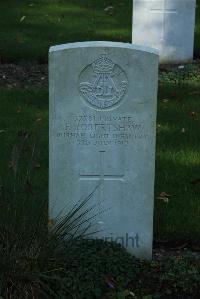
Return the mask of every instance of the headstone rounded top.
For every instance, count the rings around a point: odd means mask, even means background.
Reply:
[[[96,231],[94,238],[113,241],[121,244],[137,257],[144,258],[151,258],[152,252],[153,228],[153,212],[155,159],[156,115],[158,71],[158,51],[153,49],[125,43],[99,41],[67,44],[50,48],[49,71],[50,120],[49,141],[50,147],[49,154],[49,211],[50,219],[55,220],[67,214],[71,204],[79,205],[85,198],[90,199],[82,209],[90,212],[84,217],[91,219],[91,228],[88,234]]]
[[[140,51],[147,52],[151,54],[159,55],[159,51],[157,49],[149,47],[143,46],[136,44],[124,43],[120,42],[100,41],[92,41],[90,42],[81,42],[69,43],[65,44],[57,45],[50,47],[49,52],[50,53],[57,51],[62,51],[62,50],[78,48],[102,47],[122,48],[135,50]]]

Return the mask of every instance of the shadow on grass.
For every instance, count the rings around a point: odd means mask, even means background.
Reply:
[[[199,109],[200,98],[199,83],[192,83],[177,85],[173,84],[169,84],[163,85],[159,87],[158,102],[157,130],[157,147],[159,151],[184,151],[199,152],[199,132],[198,128],[200,127],[200,107]]]
[[[200,237],[200,225],[199,221],[200,209],[200,188],[199,184],[191,184],[191,182],[200,178],[200,152],[199,139],[200,117],[200,101],[199,84],[176,85],[170,85],[160,86],[159,91],[158,110],[157,133],[156,170],[155,199],[155,235],[160,238],[177,239],[184,239],[191,238],[196,239]],[[11,151],[19,132],[28,131],[32,140],[37,140],[38,159],[33,172],[33,182],[37,187],[36,191],[38,199],[43,198],[47,200],[48,180],[48,95],[47,90],[37,89],[18,90],[14,89],[10,90],[1,89],[1,106],[0,129],[5,131],[0,133],[0,141],[2,146],[0,148],[0,175],[1,179],[0,184],[1,186],[5,180],[5,173],[9,168],[8,161]],[[161,192],[165,192],[170,195],[168,203],[158,198]],[[26,155],[30,149],[27,149]]]
[[[200,211],[199,213],[200,206],[199,202],[200,198],[200,184],[194,182],[200,178],[200,151],[199,138],[200,114],[199,103],[200,101],[199,84],[187,84],[185,85],[168,85],[160,87],[159,91],[158,110],[157,133],[156,170],[155,197],[155,234],[158,239],[179,240],[193,239],[193,241],[198,241],[199,237],[200,227],[199,219]],[[162,191],[170,195],[169,200],[159,198]]]
[[[199,163],[192,161],[192,153],[188,160],[183,160],[188,158],[187,157],[183,157],[181,153],[170,154],[165,152],[157,153],[156,164],[155,200],[155,205],[154,232],[156,237],[162,240],[166,239],[175,241],[191,239],[195,242],[199,241],[199,234],[200,230],[199,215],[200,185],[191,183],[200,177],[200,170]],[[161,191],[170,195],[165,198],[160,197]]]
[[[1,39],[0,50],[2,61],[36,60],[43,62],[47,61],[48,48],[52,45],[71,42],[96,40],[131,41],[132,1],[107,1],[93,1],[89,0],[85,1],[70,0],[66,1],[49,1],[45,0],[33,2],[31,7],[26,1],[16,0],[14,4],[12,0],[8,1],[2,1],[0,4],[1,11],[5,12],[2,16],[0,33]],[[112,5],[113,9],[105,12],[105,8]]]

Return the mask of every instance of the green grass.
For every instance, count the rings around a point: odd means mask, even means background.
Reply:
[[[26,133],[29,135],[29,141],[23,151],[21,158],[22,164],[28,163],[27,161],[31,159],[33,149],[35,146],[34,155],[34,169],[31,180],[33,185],[37,185],[34,191],[39,201],[46,199],[47,201],[48,185],[48,177],[47,173],[48,163],[48,94],[47,90],[37,89],[29,89],[9,90],[1,89],[1,105],[0,128],[1,159],[0,166],[0,176],[2,179],[2,185],[9,185],[12,189],[14,176],[13,178],[12,164],[15,157],[13,157],[13,148],[16,144],[20,144],[23,137]],[[27,166],[28,165],[22,165],[23,170]]]
[[[131,1],[120,1],[78,0],[38,0],[30,1],[16,0],[14,1],[10,0],[6,1],[2,0],[0,3],[1,18],[0,19],[0,55],[3,60],[15,61],[26,60],[32,60],[47,61],[48,48],[52,45],[70,42],[97,40],[131,41],[131,25],[132,5]],[[109,4],[115,7],[112,15],[104,10]],[[26,17],[21,23],[20,20],[24,16]],[[32,2],[33,6],[29,6]]]
[[[156,171],[156,180],[155,197],[157,198],[161,192],[165,192],[170,195],[168,204],[161,199],[156,199],[155,214],[155,235],[161,239],[165,236],[169,239],[188,239],[192,238],[198,240],[200,236],[200,225],[199,221],[200,213],[200,189],[198,185],[191,184],[192,181],[200,178],[200,146],[199,139],[200,117],[200,108],[199,104],[200,96],[200,84],[191,84],[189,85],[172,86],[167,85],[160,88],[159,93],[157,140]]]
[[[199,220],[200,214],[200,184],[193,185],[189,182],[200,178],[200,150],[199,139],[200,117],[200,108],[199,104],[200,96],[200,84],[196,83],[192,83],[183,85],[167,84],[160,86],[159,92],[158,109],[157,145],[156,166],[155,203],[155,239],[178,240],[187,239],[198,240],[200,236],[200,224]],[[31,180],[33,191],[36,194],[39,201],[44,198],[47,200],[48,184],[48,93],[46,89],[12,89],[11,90],[1,89],[0,146],[0,185],[4,185],[13,180],[12,171],[9,167],[9,162],[13,160],[9,158],[14,144],[19,142],[19,138],[24,132],[28,132],[30,136],[29,147],[22,153],[28,158],[31,152],[31,144],[36,143],[36,167],[33,167],[33,172]],[[162,191],[171,195],[168,203],[161,199],[157,199]]]
[[[105,40],[131,42],[132,18],[132,0],[62,0],[14,0],[0,0],[0,56],[2,61],[10,61],[14,62],[27,61],[33,61],[46,62],[47,58],[48,48],[52,45],[71,42],[94,40]],[[200,56],[200,0],[197,0],[198,4],[197,11],[195,38],[195,54]],[[105,11],[104,9],[110,5],[114,7],[114,11]]]

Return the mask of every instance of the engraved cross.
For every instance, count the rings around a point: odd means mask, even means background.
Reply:
[[[161,14],[162,16],[162,24],[161,39],[159,40],[164,41],[165,34],[166,28],[166,16],[169,14],[177,14],[177,10],[173,9],[167,9],[166,6],[166,2],[167,1],[163,0],[162,7],[162,8],[158,9],[160,8],[152,8],[151,7],[150,12],[156,14]]]
[[[100,185],[100,196],[102,202],[104,199],[104,193],[103,182],[106,181],[124,181],[124,175],[112,174],[114,175],[106,174],[104,172],[105,165],[104,163],[104,159],[105,151],[99,151],[100,166],[100,170],[99,173],[95,174],[79,174],[79,179],[83,181],[83,180],[86,181],[90,180],[91,181],[99,181]]]

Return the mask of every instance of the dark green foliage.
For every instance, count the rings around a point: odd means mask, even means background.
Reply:
[[[174,299],[196,299],[200,297],[200,256],[196,257],[192,256],[184,257],[178,256],[176,257],[167,258],[161,261],[154,261],[151,263],[144,261],[138,264],[138,268],[139,274],[136,281],[132,281],[129,286],[137,296],[136,298],[146,298],[147,295],[152,296],[149,298]]]
[[[30,202],[23,207],[24,202],[15,202],[7,198],[7,205],[1,213],[0,230],[0,295],[4,298],[18,298],[22,299],[27,298],[75,298],[86,299],[99,298],[102,293],[108,289],[106,282],[110,276],[114,278],[121,288],[125,287],[129,280],[135,278],[134,258],[118,245],[113,243],[109,243],[99,240],[84,240],[81,228],[78,237],[69,238],[70,233],[81,223],[82,217],[77,223],[71,213],[66,216],[62,222],[48,232],[45,220],[45,207],[40,207],[42,212],[38,215],[38,211],[31,208]],[[85,215],[85,208],[83,203],[75,212],[74,217],[78,216],[80,212]],[[0,201],[1,203],[6,199],[2,194]]]
[[[134,265],[135,259],[128,254],[125,249],[121,248],[121,246],[114,243],[110,243],[99,240],[80,240],[67,247],[67,257],[68,255],[67,263],[63,265],[63,280],[67,285],[71,295],[67,294],[65,289],[61,290],[63,298],[68,295],[68,298],[77,298],[84,299],[101,298],[101,295],[109,290],[108,282],[110,278],[114,279],[120,290],[123,289],[132,278],[136,279],[136,270]],[[60,287],[58,286],[58,292]]]
[[[42,199],[38,200],[36,190],[32,181],[32,176],[34,172],[34,166],[36,150],[35,145],[31,146],[31,141],[30,136],[27,131],[21,131],[18,135],[17,141],[13,148],[9,165],[9,169],[4,173],[11,175],[13,184],[11,186],[1,185],[0,200],[1,209],[0,216],[0,294],[4,299],[11,298],[29,299],[30,298],[98,298],[106,288],[106,278],[112,275],[123,288],[133,276],[135,272],[133,267],[134,259],[123,249],[118,245],[97,240],[85,240],[90,224],[90,219],[95,216],[92,213],[93,208],[90,204],[90,199],[93,195],[94,190],[86,199],[75,205],[67,215],[53,223],[49,220],[49,229],[47,226],[48,221],[47,210],[47,201]]]
[[[159,77],[159,82],[160,84],[171,83],[179,85],[185,83],[189,83],[191,82],[196,83],[200,82],[200,68],[199,63],[197,64],[191,64],[179,66],[172,66],[164,67],[164,66],[161,68],[165,68],[160,72]]]

